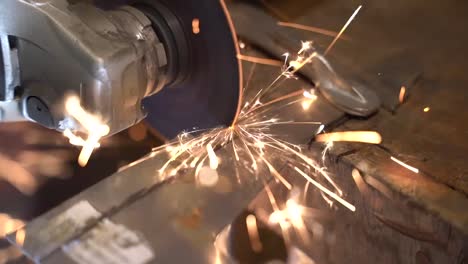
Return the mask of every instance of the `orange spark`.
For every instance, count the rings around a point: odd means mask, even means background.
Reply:
[[[249,238],[252,248],[254,252],[261,252],[263,247],[260,239],[258,229],[256,217],[251,214],[246,217],[247,232],[248,231]]]
[[[302,46],[298,53],[298,55],[302,54],[304,52],[309,51],[312,47],[313,42],[311,41],[302,41],[301,44]]]
[[[100,132],[94,133],[89,135],[88,138],[85,143],[78,158],[78,162],[80,166],[85,167],[87,164],[94,150],[99,143],[99,141],[101,138],[109,133],[109,129],[106,125],[107,130],[104,130]],[[108,131],[106,132],[103,131]]]
[[[239,42],[239,47],[240,49],[244,49],[246,46],[247,45],[243,42]]]
[[[64,135],[71,141],[69,142],[78,146],[82,146],[82,150],[79,156],[78,161],[79,165],[83,167],[86,166],[95,148],[99,147],[99,142],[101,138],[109,134],[110,130],[109,126],[105,125],[101,121],[98,117],[87,112],[81,105],[78,97],[74,96],[70,96],[65,103],[65,107],[69,115],[79,122],[86,131],[89,137],[85,140],[77,136],[72,136],[73,133],[69,130],[65,130]]]
[[[359,142],[373,144],[379,144],[382,142],[382,138],[380,134],[376,132],[372,131],[350,131],[346,132],[338,132],[322,134],[316,136],[316,142],[335,142],[339,141],[354,142]]]
[[[409,170],[415,173],[419,173],[419,169],[411,166],[396,158],[392,156],[391,159],[393,161]]]
[[[299,227],[303,225],[303,209],[297,202],[292,199],[288,199],[286,203],[286,210],[288,218],[292,224],[294,226],[295,226]]]
[[[310,91],[305,90],[303,93],[303,95],[305,98],[302,102],[302,106],[303,110],[308,110],[312,104],[317,98],[317,97],[314,90],[310,90]]]
[[[399,102],[402,103],[403,103],[405,98],[406,92],[406,87],[404,86],[402,86],[400,90],[399,97]]]
[[[344,206],[350,210],[354,212],[356,210],[355,206],[346,201],[340,197],[336,194],[332,192],[328,189],[316,181],[314,180],[308,175],[297,167],[294,167],[295,170],[304,177],[304,178],[315,186],[323,192],[325,193],[334,199],[339,202]]]
[[[289,66],[290,70],[292,67],[293,71],[290,73],[293,74],[297,72],[314,58],[318,55],[317,52],[313,52],[307,59],[299,58],[297,60],[289,62]]]
[[[292,189],[292,185],[278,172],[270,162],[262,156],[259,157],[267,164],[267,165],[271,174],[277,179],[282,182],[285,187],[290,190]]]
[[[71,130],[67,129],[63,132],[63,134],[64,136],[69,139],[69,143],[76,146],[84,146],[85,144],[85,140],[81,137],[74,134]]]
[[[237,57],[241,60],[250,62],[255,63],[266,65],[275,66],[279,66],[279,67],[283,66],[283,62],[277,60],[262,58],[238,54]]]
[[[350,17],[346,23],[342,28],[338,34],[334,39],[332,42],[325,51],[324,54],[325,55],[329,54],[328,53],[335,44],[337,41],[345,31],[349,25],[354,19],[355,17],[358,13],[362,7],[362,5],[360,5],[354,12],[351,17]]]
[[[194,34],[199,34],[200,32],[200,20],[197,18],[196,18],[192,20],[192,30]]]
[[[426,107],[422,110],[426,113],[430,111],[430,107]]]
[[[364,194],[365,192],[366,194],[367,189],[366,189],[367,187],[365,182],[359,171],[357,169],[353,169],[352,172],[352,176],[360,192]]]

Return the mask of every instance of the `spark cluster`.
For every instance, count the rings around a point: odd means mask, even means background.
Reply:
[[[224,162],[217,154],[218,148],[232,149],[231,156],[236,163],[231,165],[245,167],[254,175],[258,175],[261,167],[269,170],[269,176],[258,180],[263,180],[274,211],[270,216],[270,222],[278,224],[285,233],[291,226],[303,233],[304,229],[303,215],[307,208],[301,205],[297,199],[290,198],[285,205],[277,204],[273,193],[268,186],[268,181],[271,177],[291,192],[298,187],[305,193],[310,184],[317,188],[326,202],[331,205],[338,203],[352,211],[356,210],[355,206],[344,199],[344,194],[326,168],[303,152],[303,147],[284,140],[274,132],[274,127],[280,125],[314,125],[319,128],[311,134],[311,138],[317,136],[318,141],[326,143],[325,151],[329,150],[335,141],[351,141],[378,144],[382,141],[379,134],[371,131],[339,132],[323,135],[324,125],[319,122],[300,122],[293,120],[284,120],[271,114],[283,107],[295,104],[302,106],[303,111],[308,111],[318,97],[313,87],[299,90],[273,98],[269,98],[271,94],[281,88],[280,83],[286,79],[296,79],[296,73],[303,67],[317,58],[325,60],[315,49],[312,41],[304,41],[295,56],[285,52],[283,62],[263,59],[242,55],[238,55],[239,59],[276,66],[282,65],[279,74],[268,86],[258,90],[253,96],[241,98],[242,107],[234,123],[228,127],[220,127],[207,130],[198,130],[183,132],[177,139],[166,145],[156,148],[150,156],[155,156],[160,153],[167,153],[170,157],[157,172],[161,178],[176,176],[180,171],[193,170],[197,184],[207,187],[215,186],[220,178],[218,167]],[[70,98],[66,105],[69,112],[88,132],[88,138],[85,140],[68,131],[64,132],[72,144],[83,146],[83,150],[79,160],[81,165],[86,163],[93,149],[97,148],[99,140],[108,133],[108,128],[81,108],[76,98]],[[278,155],[285,159],[291,173],[286,177],[277,166],[275,161]],[[360,10],[360,5],[324,53],[328,53]],[[292,175],[301,177],[307,181],[307,186],[296,186],[287,179]],[[257,251],[261,249],[257,231],[250,230],[252,244]],[[253,215],[246,220],[249,228],[256,228],[256,220]]]

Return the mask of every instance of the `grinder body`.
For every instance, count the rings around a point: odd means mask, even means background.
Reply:
[[[59,131],[67,129],[80,130],[80,126],[65,110],[64,104],[68,96],[74,95],[79,97],[83,108],[97,116],[110,127],[110,134],[114,134],[139,122],[149,113],[149,123],[169,139],[184,130],[230,124],[236,115],[240,96],[240,71],[237,59],[235,41],[221,2],[205,0],[200,2],[212,8],[208,14],[198,5],[176,1],[143,0],[135,1],[103,1],[93,4],[81,1],[53,0],[49,1],[35,0],[3,0],[0,4],[0,38],[1,42],[0,65],[0,117],[2,121],[14,121],[29,120]],[[195,18],[202,23],[202,31],[193,33],[191,23]],[[221,46],[213,45],[220,36],[225,43]],[[212,51],[200,48],[215,46]],[[224,105],[217,102],[224,99]]]

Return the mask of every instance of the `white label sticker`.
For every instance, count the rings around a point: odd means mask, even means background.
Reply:
[[[96,220],[101,217],[101,213],[96,210],[89,202],[85,201],[81,201],[71,207],[61,214],[50,220],[45,227],[39,233],[39,237],[43,244],[48,244],[53,243],[57,241],[61,243],[67,240],[77,232],[83,228],[91,221]]]
[[[77,263],[82,264],[143,264],[147,263],[154,258],[154,254],[148,244],[143,237],[121,225],[113,223],[107,219],[104,220],[78,240],[76,240],[62,247],[63,251],[73,260]]]
[[[96,210],[88,201],[80,201],[80,202],[76,204],[62,214],[61,213],[60,218],[69,219],[73,220],[77,225],[83,226],[91,219],[96,219],[100,217],[101,213]]]

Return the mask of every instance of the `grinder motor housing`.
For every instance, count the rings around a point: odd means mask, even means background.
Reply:
[[[240,90],[240,70],[236,55],[235,39],[225,15],[222,2],[205,0],[204,4],[184,3],[186,1],[165,1],[151,0],[125,1],[117,4],[113,1],[101,1],[95,5],[83,1],[49,0],[2,0],[0,4],[0,38],[1,44],[0,63],[0,117],[2,121],[14,121],[29,120],[59,131],[67,129],[80,130],[79,125],[65,111],[64,103],[69,95],[78,95],[85,110],[99,116],[110,128],[110,134],[114,134],[135,124],[143,119],[149,110],[150,118],[149,123],[167,137],[173,137],[184,130],[230,124],[237,113]],[[191,32],[194,19],[208,27],[200,32]],[[207,43],[213,44],[220,41],[212,50],[199,48]],[[213,102],[224,98],[225,105]],[[152,97],[164,89],[168,91]],[[150,98],[145,102],[146,110],[143,103],[143,98]],[[203,5],[211,7],[208,13]]]

